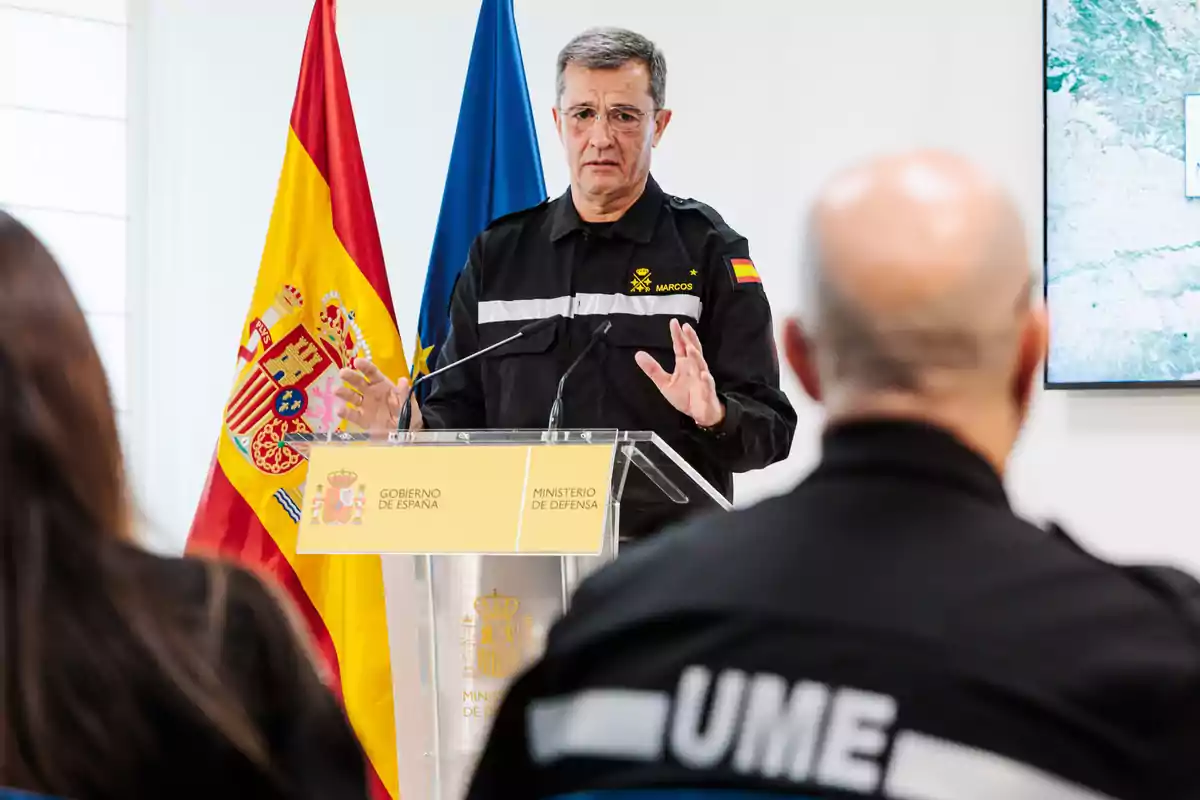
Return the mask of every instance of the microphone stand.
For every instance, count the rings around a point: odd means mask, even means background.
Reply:
[[[604,340],[612,326],[611,321],[605,320],[594,330],[589,342],[563,374],[558,382],[556,394],[550,411],[547,429],[547,433],[552,434],[558,430],[563,411],[563,395],[567,379],[578,366],[598,343]]]
[[[563,395],[567,379],[589,354],[607,335],[612,326],[612,321],[604,320],[592,333],[590,341],[563,373],[558,383],[555,397],[550,410],[547,430],[544,435],[544,440],[549,444],[555,444],[563,410]],[[561,559],[561,585],[564,607],[566,606],[571,588],[579,583],[579,571],[578,558],[564,555]]]
[[[514,334],[508,337],[476,351],[459,360],[443,366],[423,375],[411,384],[409,391],[398,415],[397,432],[407,432],[411,419],[411,406],[416,388],[425,381],[458,367],[527,335],[537,332],[555,322],[558,317],[554,316],[537,320],[524,326]]]

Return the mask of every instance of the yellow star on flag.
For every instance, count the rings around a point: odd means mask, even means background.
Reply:
[[[428,358],[432,352],[434,346],[423,347],[418,334],[413,360],[413,371],[410,377],[414,379],[419,376],[429,374],[430,370],[428,362]]]

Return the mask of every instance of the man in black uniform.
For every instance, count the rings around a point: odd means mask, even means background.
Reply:
[[[744,239],[706,204],[666,195],[650,175],[651,153],[672,117],[665,103],[666,64],[661,51],[641,35],[618,29],[597,29],[577,36],[558,55],[556,125],[571,168],[571,187],[560,198],[496,220],[474,242],[450,303],[450,333],[437,363],[444,366],[503,339],[533,320],[556,317],[557,323],[438,377],[409,426],[441,429],[546,428],[559,377],[588,344],[603,319],[613,323],[603,342],[573,374],[566,387],[561,427],[655,431],[728,499],[732,497],[732,473],[762,468],[788,456],[797,415],[780,389],[770,307]],[[405,379],[395,386],[368,362],[344,373],[348,419],[366,427],[394,427],[409,386]],[[658,502],[648,482],[637,482],[625,492],[621,521],[623,537],[643,536],[689,508]]]
[[[1001,478],[1036,384],[1047,334],[1043,308],[1033,296],[1021,223],[1009,200],[967,163],[932,152],[873,161],[834,180],[813,212],[803,322],[788,322],[784,351],[805,388],[829,415],[820,464],[792,493],[731,514],[704,517],[660,534],[583,582],[567,615],[551,631],[544,656],[510,686],[475,774],[469,800],[528,798],[729,798],[881,796],[914,800],[1078,800],[1200,797],[1200,584],[1174,569],[1109,565],[1056,530],[1044,531],[1018,518],[1008,504]]]

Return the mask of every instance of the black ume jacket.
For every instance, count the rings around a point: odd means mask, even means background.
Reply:
[[[1171,569],[1114,565],[1087,553],[1057,530],[1046,532],[1015,517],[993,468],[945,432],[915,424],[878,422],[842,427],[827,435],[821,464],[794,492],[745,510],[706,517],[641,543],[582,584],[567,615],[551,630],[544,659],[512,684],[496,719],[468,800],[623,797],[621,790],[688,786],[780,792],[795,797],[987,798],[1061,800],[1200,798],[1200,585]],[[604,788],[613,794],[571,794]]]
[[[536,318],[559,317],[558,323],[434,379],[422,409],[427,427],[441,429],[518,428],[545,429],[560,375],[588,343],[599,322],[607,317],[613,324],[604,343],[589,355],[567,382],[561,427],[655,431],[725,496],[732,498],[732,473],[761,468],[788,456],[797,415],[780,389],[770,309],[764,289],[741,259],[749,260],[748,243],[704,203],[667,196],[651,178],[641,198],[615,223],[594,226],[580,220],[568,192],[553,201],[500,218],[476,239],[453,295],[449,315],[450,332],[437,364],[443,366],[504,338]],[[716,431],[704,431],[671,407],[633,360],[638,349],[651,353],[668,372],[675,368],[669,322],[672,317],[694,325],[728,414]],[[649,506],[622,518],[623,535],[638,535],[687,511],[656,503],[657,491],[635,477],[624,495],[630,506]]]

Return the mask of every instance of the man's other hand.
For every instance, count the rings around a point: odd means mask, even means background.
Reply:
[[[369,359],[356,359],[353,367],[344,368],[339,375],[345,384],[336,389],[335,394],[347,403],[340,415],[349,422],[373,433],[383,433],[397,429],[400,410],[408,396],[411,387],[408,378],[402,378],[396,383],[391,382]],[[413,398],[409,430],[420,430],[423,422],[418,402]]]

